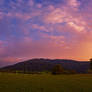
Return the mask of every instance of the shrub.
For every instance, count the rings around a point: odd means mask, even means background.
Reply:
[[[64,71],[63,67],[59,64],[58,64],[55,66],[54,67],[52,70],[52,74],[62,74]]]

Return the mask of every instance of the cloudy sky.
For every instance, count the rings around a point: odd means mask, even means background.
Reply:
[[[28,59],[33,58],[60,58],[80,60],[87,60],[92,57],[92,0],[0,0],[0,64],[5,64],[18,62],[19,61]]]

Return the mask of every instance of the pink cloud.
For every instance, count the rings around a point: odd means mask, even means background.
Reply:
[[[50,30],[46,30],[48,29],[44,26],[41,26],[37,24],[33,24],[32,27],[34,29],[39,29],[37,30],[48,32]]]
[[[71,9],[70,8],[66,6],[67,7],[64,7],[56,8],[49,13],[48,12],[44,18],[44,22],[48,24],[52,24],[54,26],[57,24],[63,23],[67,23],[66,24],[68,28],[67,29],[71,27],[73,31],[79,32],[83,32],[84,31],[85,32],[88,28],[87,23],[88,25],[88,22],[84,20],[86,19],[82,16],[80,15],[82,14],[75,11],[77,10]],[[63,26],[62,24],[61,26]]]
[[[35,6],[38,8],[42,8],[42,3],[41,5],[40,3]]]
[[[56,8],[58,9],[55,9],[50,13],[45,16],[45,22],[48,23],[56,24],[57,23],[61,23],[65,20],[62,19],[65,17],[65,12],[63,12],[60,8]]]
[[[78,8],[80,6],[80,2],[77,0],[67,0],[67,4],[72,7],[74,8]]]

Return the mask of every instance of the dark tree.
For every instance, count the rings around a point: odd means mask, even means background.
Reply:
[[[52,74],[62,74],[64,71],[63,67],[59,64],[57,64],[52,70]]]
[[[90,60],[90,70],[92,70],[92,57]]]

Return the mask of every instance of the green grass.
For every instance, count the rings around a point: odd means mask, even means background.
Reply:
[[[0,92],[92,92],[92,75],[76,75],[78,74],[74,75],[56,75],[44,74],[40,75],[39,73],[39,75],[23,74],[12,74],[4,73],[0,73]]]

